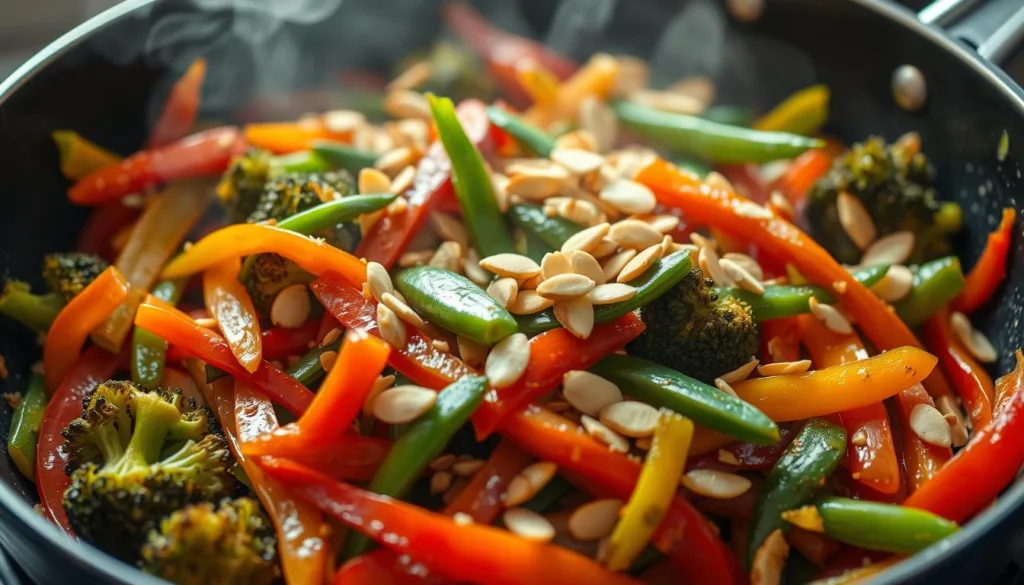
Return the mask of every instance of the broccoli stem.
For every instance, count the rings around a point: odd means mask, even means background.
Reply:
[[[0,314],[5,314],[26,326],[38,332],[46,332],[65,304],[64,299],[58,294],[53,293],[44,295],[32,294],[27,286],[20,283],[9,282],[0,296]]]
[[[122,457],[114,460],[106,460],[114,473],[123,475],[156,462],[159,458],[166,438],[173,425],[180,419],[180,413],[177,408],[155,393],[138,393],[131,406],[135,411],[135,427],[130,441]]]

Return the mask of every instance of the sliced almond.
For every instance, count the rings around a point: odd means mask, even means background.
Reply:
[[[903,264],[908,260],[913,249],[915,240],[914,232],[909,231],[899,231],[878,239],[866,249],[861,260],[861,266],[871,266],[883,264]]]
[[[663,234],[668,234],[678,228],[681,219],[673,215],[665,214],[660,214],[654,216],[647,220],[652,227]]]
[[[699,248],[710,248],[714,251],[717,251],[717,243],[716,241],[696,232],[692,232],[689,236],[692,243]]]
[[[318,357],[321,367],[325,372],[329,372],[332,368],[336,361],[338,356],[338,352],[329,350],[320,353]]]
[[[478,254],[475,249],[470,248],[466,251],[463,263],[463,269],[467,277],[472,281],[479,286],[484,287],[488,286],[492,279],[492,275],[480,266],[480,260]]]
[[[360,194],[381,194],[390,192],[391,180],[386,174],[375,168],[368,167],[360,170],[358,178],[358,189]]]
[[[913,287],[914,275],[910,269],[900,264],[895,264],[890,267],[884,277],[871,287],[871,290],[879,297],[888,302],[893,303],[902,299],[908,295]]]
[[[469,245],[469,238],[466,229],[461,221],[452,215],[445,213],[436,211],[430,214],[429,219],[432,228],[437,235],[443,240],[454,241],[460,244],[464,249],[468,249]]]
[[[456,456],[452,454],[443,454],[434,459],[429,465],[430,470],[441,471],[448,470],[457,460]]]
[[[479,459],[470,459],[463,461],[459,461],[453,464],[451,468],[452,471],[455,475],[463,477],[471,477],[484,467],[486,461]]]
[[[507,528],[514,534],[530,541],[547,542],[553,539],[555,535],[555,528],[545,517],[525,508],[514,508],[505,511],[502,518]]]
[[[530,358],[530,344],[525,334],[515,333],[498,342],[492,349],[486,359],[484,371],[491,385],[496,388],[505,388],[515,383],[524,373]]]
[[[778,190],[773,190],[769,196],[769,205],[776,209],[783,217],[789,221],[792,221],[796,214],[796,212],[790,200]]]
[[[735,192],[736,190],[732,183],[723,175],[716,171],[710,171],[705,177],[703,182],[713,189],[719,189],[731,192]]]
[[[575,175],[584,175],[597,170],[604,162],[604,158],[596,153],[580,149],[565,149],[555,148],[550,155],[551,160],[562,166]]]
[[[433,474],[430,479],[430,493],[433,495],[441,494],[447,491],[451,487],[453,479],[452,474],[446,471],[441,471]]]
[[[953,447],[961,447],[967,443],[969,438],[969,434],[967,428],[968,422],[962,410],[950,396],[940,396],[935,401],[936,407],[944,417],[950,424],[952,444]]]
[[[618,139],[619,128],[617,117],[612,109],[603,101],[591,95],[580,101],[578,113],[578,124],[579,128],[590,133],[596,140],[598,152],[606,152],[612,148]]]
[[[457,339],[457,345],[461,359],[469,366],[475,368],[481,368],[484,364],[488,354],[489,348],[466,338],[459,336]]]
[[[280,291],[275,298],[270,309],[270,317],[273,324],[286,328],[296,328],[302,325],[309,317],[311,307],[306,285],[302,284],[294,284]]]
[[[737,497],[749,490],[751,486],[751,481],[743,476],[716,470],[699,469],[687,472],[682,477],[681,482],[683,486],[695,494],[716,499],[729,499]]]
[[[763,295],[765,291],[764,285],[741,266],[729,260],[722,259],[719,263],[729,277],[735,284],[744,289],[759,295]]]
[[[997,351],[985,335],[974,328],[967,316],[955,310],[950,317],[950,323],[953,330],[959,340],[963,345],[975,358],[984,363],[994,363],[998,358]]]
[[[760,362],[757,358],[752,357],[751,360],[734,370],[719,377],[727,383],[732,384],[747,379]]]
[[[593,249],[586,251],[596,259],[601,259],[612,254],[618,250],[618,245],[614,241],[603,237]]]
[[[781,529],[775,529],[758,548],[753,557],[750,579],[751,585],[779,585],[781,581],[782,571],[789,553],[789,546],[784,537]],[[730,1],[730,6],[737,3]]]
[[[373,411],[373,403],[378,395],[385,390],[393,386],[397,376],[391,375],[382,375],[377,378],[374,383],[364,402],[362,410],[365,414],[372,415]]]
[[[338,339],[343,331],[340,327],[335,327],[330,330],[323,338],[320,344],[321,347],[328,345],[332,343]]]
[[[513,278],[506,277],[495,280],[488,285],[487,290],[488,294],[504,307],[507,307],[515,302],[518,291],[518,282]]]
[[[510,312],[516,315],[530,315],[544,310],[550,307],[555,303],[551,300],[540,295],[534,290],[520,290],[517,295],[515,301],[506,307]]]
[[[506,168],[506,172],[509,173],[509,182],[504,188],[509,195],[514,195],[533,200],[542,200],[559,194],[569,175],[563,167],[553,165],[549,167],[524,166],[520,165]]]
[[[412,187],[415,179],[416,171],[415,166],[409,165],[400,171],[392,181],[390,185],[389,192],[397,194],[402,194]]]
[[[407,336],[406,326],[393,310],[384,303],[377,304],[377,319],[381,337],[383,339],[395,348],[404,349],[406,344]]]
[[[619,178],[604,187],[599,194],[600,199],[611,205],[626,214],[641,214],[653,212],[657,202],[653,192],[646,186],[630,179]]]
[[[420,93],[406,89],[396,89],[387,93],[384,100],[384,109],[390,115],[396,118],[412,118],[428,120],[431,118],[430,109],[429,105],[424,95]]]
[[[911,412],[909,423],[912,430],[924,442],[941,447],[950,447],[952,443],[952,438],[950,426],[938,409],[928,404],[917,404]]]
[[[538,264],[528,257],[512,253],[502,253],[484,258],[480,260],[480,266],[501,277],[510,277],[519,280],[523,280],[541,274],[541,268]]]
[[[726,394],[733,397],[738,397],[735,391],[732,387],[730,383],[720,377],[714,379],[714,383],[717,389]]]
[[[573,538],[584,542],[598,540],[609,535],[618,522],[620,511],[623,505],[622,499],[604,499],[594,500],[578,507],[570,516],[568,520],[568,529]]]
[[[574,250],[580,250],[590,252],[594,249],[609,232],[611,227],[608,223],[603,223],[584,229],[569,237],[563,244],[561,248],[561,252],[570,252]]]
[[[491,175],[492,190],[500,211],[503,213],[507,212],[510,201],[510,195],[508,194],[507,187],[510,180],[505,174],[494,172]]]
[[[606,282],[614,281],[622,270],[638,253],[634,250],[623,250],[604,261],[602,272]]]
[[[837,333],[845,334],[849,334],[853,332],[853,328],[848,319],[833,306],[821,303],[814,297],[810,297],[809,302],[810,312],[818,319],[829,329]]]
[[[389,92],[393,92],[399,90],[411,90],[416,88],[429,82],[433,75],[433,67],[428,59],[422,61],[418,61],[406,69],[389,83],[385,89]]]
[[[619,72],[611,94],[620,98],[627,98],[633,93],[647,87],[650,74],[650,68],[646,61],[631,55],[616,55],[615,57],[619,65]]]
[[[587,226],[595,225],[604,221],[606,218],[595,205],[588,201],[579,199],[567,198],[557,198],[562,199],[555,208],[558,215],[575,223]]]
[[[745,270],[758,281],[762,281],[764,277],[763,269],[755,260],[746,254],[730,252],[722,255],[721,260],[727,260],[734,264],[739,266]]]
[[[563,376],[563,394],[565,398],[573,407],[587,415],[596,416],[603,408],[623,400],[622,392],[615,384],[601,377],[589,372],[580,370],[571,370]]]
[[[719,462],[729,465],[737,466],[740,465],[740,461],[733,452],[725,449],[719,449],[717,453],[717,458]]]
[[[322,117],[323,123],[326,130],[331,133],[344,134],[352,133],[358,128],[366,123],[366,117],[362,113],[351,110],[332,110],[324,113]]]
[[[408,267],[426,265],[435,253],[431,250],[421,250],[403,253],[398,260],[398,265],[401,267]]]
[[[556,320],[567,330],[575,336],[581,339],[587,339],[594,328],[594,317],[593,306],[586,296],[581,296],[570,300],[555,301],[553,310]]]
[[[809,370],[811,366],[811,361],[806,359],[792,362],[777,362],[769,364],[762,364],[757,368],[760,375],[765,377],[783,375],[790,375],[803,373]]]
[[[722,266],[718,254],[709,246],[705,246],[700,248],[698,256],[698,263],[705,276],[711,278],[717,286],[727,287],[735,285],[733,280]]]
[[[872,218],[860,200],[847,192],[841,191],[837,199],[837,212],[840,224],[853,242],[862,250],[866,249],[877,239],[877,230]]]
[[[551,462],[541,461],[532,464],[523,469],[519,474],[512,478],[504,495],[503,502],[506,507],[513,507],[518,506],[530,500],[553,479],[557,471],[557,465]]]
[[[711,79],[705,76],[689,76],[671,84],[666,90],[670,92],[686,95],[707,104],[711,104],[714,100],[715,92],[715,84]]]
[[[588,297],[593,305],[606,305],[625,301],[634,297],[637,291],[636,287],[621,283],[609,283],[596,286],[588,293]]]
[[[544,255],[541,262],[541,274],[543,279],[549,279],[561,274],[568,274],[574,272],[568,254],[560,252],[552,252]]]
[[[660,243],[648,248],[640,252],[626,264],[617,276],[616,281],[622,283],[627,283],[642,275],[656,262],[660,259],[662,252],[662,248]]]
[[[381,302],[388,306],[402,321],[418,329],[422,329],[426,325],[423,319],[408,305],[393,294],[385,292],[382,296]]]
[[[402,424],[410,422],[420,417],[432,408],[436,401],[437,393],[429,389],[413,385],[395,386],[382,392],[374,399],[373,410],[375,418],[389,424]]]
[[[595,281],[580,274],[570,273],[556,275],[543,281],[536,289],[538,294],[555,301],[566,301],[588,294],[595,286]]]
[[[588,131],[581,129],[567,132],[557,137],[554,142],[555,148],[560,149],[576,149],[585,150],[591,152],[598,152],[598,147],[596,138]]]
[[[651,90],[636,91],[631,95],[630,100],[651,108],[666,112],[690,115],[699,115],[706,109],[707,103],[692,96],[674,92]]]
[[[659,418],[658,410],[646,403],[634,401],[625,401],[612,404],[602,409],[599,415],[599,421],[618,433],[627,437],[634,438],[647,437],[653,434]]]
[[[745,217],[756,219],[773,219],[774,215],[770,210],[750,200],[742,200],[737,202],[733,203],[732,207],[734,212],[738,215]]]
[[[390,176],[396,176],[401,170],[410,165],[416,164],[419,158],[419,151],[410,147],[400,147],[388,151],[381,155],[374,164],[375,168]],[[391,182],[389,178],[388,185],[389,189]]]
[[[609,447],[610,450],[624,453],[629,451],[629,444],[627,440],[597,420],[587,415],[582,415],[580,421],[587,433],[593,438]]]
[[[464,248],[457,242],[451,241],[447,241],[440,244],[428,262],[429,265],[441,268],[458,273],[462,273],[463,261],[463,252]]]
[[[570,264],[573,271],[592,280],[598,285],[604,284],[605,278],[600,264],[595,257],[588,253],[581,250],[574,250],[568,254]]]
[[[643,250],[662,241],[662,234],[643,221],[632,219],[625,219],[611,226],[608,237],[617,243],[620,247],[628,249]]]

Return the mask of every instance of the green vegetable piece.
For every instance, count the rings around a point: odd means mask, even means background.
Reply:
[[[503,109],[496,106],[487,106],[487,115],[492,124],[502,129],[512,136],[521,144],[526,147],[539,157],[548,158],[554,147],[555,141],[545,132]]]
[[[749,305],[756,319],[761,321],[792,316],[809,312],[809,300],[813,297],[823,303],[830,304],[835,302],[835,297],[824,288],[812,285],[795,286],[791,285],[766,285],[763,296],[738,287],[715,287],[720,299],[732,297],[744,302]],[[870,287],[883,278],[888,271],[890,265],[878,265],[858,270],[852,273],[853,278],[865,286]]]
[[[659,142],[672,149],[715,163],[760,163],[793,158],[810,149],[824,147],[822,140],[780,132],[767,132],[723,124],[698,117],[660,111],[627,101],[618,101],[613,104],[613,108],[622,123],[639,136]]]
[[[845,454],[847,438],[845,429],[823,419],[811,419],[789,445],[773,468],[766,479],[755,507],[750,527],[747,566],[751,564],[754,554],[770,533],[777,529],[784,529],[786,525],[781,516],[782,512],[799,508],[813,498],[836,468]]]
[[[752,111],[746,108],[735,106],[720,105],[711,107],[700,116],[706,120],[721,124],[739,127],[749,127],[755,122],[755,117]]]
[[[473,245],[481,258],[501,253],[514,251],[512,237],[495,200],[490,174],[479,151],[466,135],[456,115],[454,105],[450,99],[437,97],[428,93],[428,100],[439,137],[452,163],[452,183],[462,211],[463,221]]]
[[[309,235],[324,229],[333,227],[340,223],[353,220],[364,214],[372,213],[382,209],[395,200],[396,196],[392,194],[365,194],[363,195],[353,195],[320,204],[310,209],[297,213],[277,222],[277,227],[303,234]]]
[[[707,164],[684,155],[680,155],[673,153],[671,157],[671,160],[674,164],[683,169],[694,173],[701,177],[703,180],[712,170]]]
[[[637,357],[620,354],[610,354],[590,368],[592,372],[614,383],[626,394],[658,408],[664,407],[679,413],[702,425],[745,441],[768,445],[778,442],[780,438],[778,426],[758,409],[746,402],[665,366]]]
[[[22,395],[21,401],[13,413],[7,445],[9,454],[18,469],[23,475],[31,480],[35,480],[35,463],[36,459],[38,434],[49,397],[46,391],[43,377],[39,375],[33,375],[30,379],[26,390]]]
[[[912,289],[908,295],[894,304],[894,308],[901,319],[910,326],[918,326],[954,299],[964,287],[964,278],[958,257],[948,256],[922,264],[917,270],[914,276]]]
[[[602,323],[610,321],[649,303],[663,295],[682,280],[692,268],[692,262],[688,253],[684,251],[678,251],[657,261],[644,274],[628,283],[637,289],[636,294],[630,299],[612,304],[595,306],[595,323]],[[515,316],[519,331],[528,335],[534,335],[560,326],[551,309],[528,315]]]
[[[58,293],[40,294],[32,293],[30,287],[26,282],[12,280],[6,282],[0,296],[0,314],[6,315],[37,332],[46,332],[65,304],[63,296]]]
[[[520,203],[509,206],[508,215],[511,222],[528,234],[541,240],[554,249],[560,249],[562,245],[568,238],[582,230],[583,227],[560,216],[552,217],[547,216],[540,205],[525,203]]]
[[[517,227],[513,230],[513,235],[517,253],[528,257],[540,264],[546,254],[556,251],[551,246],[532,233]]]
[[[132,380],[137,383],[152,387],[158,386],[162,379],[167,349],[167,342],[162,338],[139,327],[135,327],[133,331],[131,359],[131,368]],[[173,305],[177,304],[183,292],[186,280],[159,281],[151,290],[151,294]]]
[[[326,373],[323,369],[320,359],[320,355],[327,351],[338,351],[341,344],[341,338],[329,344],[311,349],[287,369],[286,373],[308,388],[312,387],[324,377]]]
[[[325,160],[315,152],[307,150],[276,156],[271,159],[271,173],[277,172],[296,173],[323,173],[331,169]]]
[[[320,141],[313,144],[312,150],[321,158],[334,167],[345,169],[355,176],[364,168],[373,167],[379,155],[375,153],[358,149],[345,144],[329,141]]]
[[[478,343],[491,345],[518,331],[516,319],[499,303],[484,290],[464,276],[441,268],[430,266],[419,266],[406,269],[397,273],[394,279],[396,289],[403,295],[410,306],[432,323]]]
[[[959,530],[958,524],[926,511],[903,506],[837,497],[825,497],[814,504],[823,522],[825,534],[842,542],[867,549],[906,554],[913,554],[951,535]]]
[[[405,495],[426,468],[444,449],[481,403],[488,386],[486,377],[480,376],[467,376],[449,385],[440,392],[433,407],[426,413],[410,424],[404,434],[394,443],[368,487],[374,493],[399,498]],[[364,536],[353,531],[345,544],[346,553],[343,558],[351,558],[365,552],[371,541]]]
[[[574,487],[568,481],[557,475],[555,475],[546,485],[529,500],[518,506],[540,514],[544,513],[551,509],[557,502],[560,499],[571,491]]]

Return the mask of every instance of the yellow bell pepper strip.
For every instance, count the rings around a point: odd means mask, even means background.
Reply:
[[[249,373],[255,372],[262,360],[262,336],[258,317],[249,294],[238,279],[241,263],[240,258],[231,258],[210,267],[203,275],[203,289],[204,303],[209,314],[215,319],[221,332],[238,362]]]
[[[570,77],[561,83],[552,102],[531,107],[523,116],[524,121],[544,129],[548,128],[552,123],[564,119],[575,119],[575,113],[581,101],[591,96],[600,100],[605,100],[610,96],[620,72],[620,65],[616,59],[606,54],[600,53],[594,55]]]
[[[267,252],[274,252],[294,262],[308,272],[317,275],[330,270],[339,273],[354,286],[360,287],[366,279],[366,266],[356,257],[321,240],[272,226],[256,224],[239,224],[222,228],[205,237],[169,263],[163,271],[163,278],[178,278],[192,275],[225,260]]]
[[[650,448],[636,486],[604,549],[603,563],[610,569],[616,571],[626,571],[645,547],[662,520],[678,489],[678,482],[685,468],[687,454],[694,429],[693,423],[688,419],[668,409],[661,409]]]
[[[34,481],[38,435],[49,397],[46,392],[43,377],[33,374],[29,381],[28,386],[16,408],[12,416],[7,444],[7,451],[18,470],[27,478]]]
[[[985,247],[975,265],[967,275],[963,289],[953,303],[953,309],[966,314],[974,312],[991,298],[999,284],[1006,278],[1006,261],[1015,224],[1016,212],[1014,208],[1005,208],[999,226],[989,236]]]
[[[48,391],[52,393],[77,360],[90,331],[109,316],[124,300],[128,291],[128,285],[116,267],[112,266],[107,269],[68,303],[57,316],[51,326],[45,340],[43,351],[44,375]]]
[[[475,523],[459,524],[447,516],[342,483],[293,462],[271,458],[262,458],[261,463],[266,474],[331,516],[377,540],[381,545],[401,554],[409,555],[441,574],[457,582],[475,582],[484,585],[518,585],[524,583],[547,585],[570,582],[610,585],[637,585],[636,581],[627,576],[609,572],[588,558],[557,545],[524,539],[505,530]],[[497,554],[480,554],[481,551],[492,551]]]
[[[206,60],[202,58],[197,58],[191,64],[182,77],[178,79],[172,87],[160,116],[150,133],[147,148],[159,147],[181,139],[188,135],[195,125],[199,110],[202,87],[206,72]]]
[[[61,171],[65,178],[73,180],[78,180],[101,168],[117,164],[122,160],[120,156],[107,150],[84,138],[75,132],[68,130],[58,130],[51,133],[59,154]]]
[[[815,85],[798,91],[791,95],[762,117],[755,121],[753,127],[759,130],[787,132],[805,135],[813,135],[817,133],[828,119],[830,94],[829,88],[824,85]]]
[[[846,291],[839,296],[843,306],[850,311],[854,321],[880,351],[905,346],[922,347],[908,327],[889,309],[888,305],[860,283],[823,248],[795,226],[769,213],[759,206],[733,193],[704,185],[695,175],[682,171],[663,161],[657,160],[639,172],[637,180],[652,189],[661,205],[682,210],[693,223],[712,226],[753,243],[769,254],[791,264],[809,280],[821,286],[842,288]],[[923,384],[934,394],[937,383],[930,379]]]
[[[931,373],[937,363],[937,358],[920,349],[912,347],[901,347],[870,358],[796,375],[773,376],[746,380],[732,385],[737,396],[758,408],[771,419],[777,421],[793,421],[845,411],[879,402],[921,381]]]

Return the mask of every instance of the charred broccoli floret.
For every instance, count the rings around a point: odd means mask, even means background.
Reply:
[[[888,146],[881,137],[873,137],[862,143],[854,144],[850,150],[836,161],[831,171],[810,189],[804,214],[812,236],[841,262],[855,264],[860,261],[861,251],[843,228],[839,220],[837,201],[839,193],[844,191],[859,199],[873,220],[880,237],[904,229],[915,233],[915,243],[910,263],[918,263],[951,253],[949,238],[961,229],[961,210],[956,203],[939,201],[934,185],[934,168],[919,148],[919,142],[913,134]]]
[[[252,299],[255,308],[262,315],[268,314],[275,298],[283,290],[289,286],[296,284],[308,284],[314,280],[315,276],[304,270],[293,262],[275,253],[264,253],[254,256],[251,262],[247,262],[241,275],[241,279]]]
[[[68,455],[67,471],[72,481],[64,496],[63,504],[72,528],[79,536],[115,556],[127,561],[135,561],[147,535],[163,517],[189,504],[220,499],[228,494],[234,485],[228,469],[230,456],[224,437],[214,428],[208,409],[196,407],[194,401],[184,399],[180,391],[148,390],[124,381],[108,381],[100,385],[83,400],[83,414],[63,430],[65,451]]]
[[[273,156],[269,151],[253,148],[234,158],[229,168],[222,177],[216,191],[219,199],[227,212],[228,219],[231,223],[244,221],[257,207],[263,194],[264,186],[270,178]]]
[[[260,198],[255,208],[249,216],[247,222],[254,223],[273,219],[281,220],[297,213],[311,208],[323,202],[346,196],[356,192],[351,175],[346,171],[340,170],[323,173],[292,173],[271,179],[265,184]]]
[[[211,503],[194,504],[173,513],[160,522],[159,528],[149,533],[148,540],[142,548],[140,566],[144,571],[179,585],[207,585],[213,583],[230,583],[240,585],[268,585],[277,579],[276,542],[274,528],[262,512],[258,503],[248,497],[234,500],[224,499],[216,507]]]
[[[29,285],[25,282],[12,280],[5,283],[3,290],[0,294],[0,313],[8,316],[28,327],[39,332],[47,331],[55,318],[65,304],[64,298],[60,294],[52,293],[42,295],[33,293]]]
[[[756,352],[759,339],[757,326],[749,306],[733,298],[719,299],[712,285],[699,269],[694,269],[684,277],[682,281],[664,295],[641,309],[640,315],[647,327],[628,347],[630,353],[662,364],[709,384],[717,377],[749,361]]]
[[[76,252],[50,254],[44,257],[42,268],[42,277],[52,292],[60,294],[68,302],[85,288],[109,266],[107,262],[98,256],[91,254]]]

